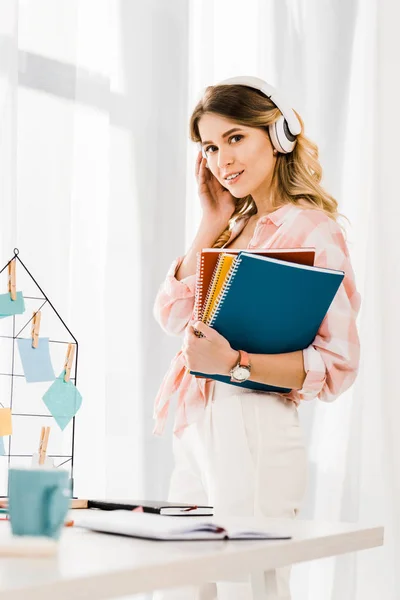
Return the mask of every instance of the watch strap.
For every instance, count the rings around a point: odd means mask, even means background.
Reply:
[[[247,367],[245,368],[250,368],[250,359],[249,355],[246,351],[242,350],[239,350],[239,361],[238,366]]]

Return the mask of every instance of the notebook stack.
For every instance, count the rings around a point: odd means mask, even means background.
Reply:
[[[304,349],[312,343],[344,277],[344,271],[314,267],[315,248],[296,248],[295,249],[239,250],[204,249],[198,256],[195,307],[197,319],[212,327],[228,340],[232,348],[259,354],[273,354],[293,352]],[[248,380],[242,383],[231,382],[229,375],[207,374],[189,371],[197,377],[204,377],[247,388],[280,393],[289,393],[290,389],[267,385]]]

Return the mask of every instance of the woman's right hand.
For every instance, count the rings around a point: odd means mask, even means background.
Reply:
[[[208,219],[222,223],[227,224],[230,218],[234,212],[236,207],[236,200],[227,189],[223,187],[216,177],[212,174],[210,169],[206,167],[206,159],[202,157],[202,152],[199,151],[196,162],[195,171],[195,175],[198,186],[198,192],[204,216]]]

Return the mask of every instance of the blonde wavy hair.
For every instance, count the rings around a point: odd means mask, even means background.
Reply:
[[[301,132],[297,137],[297,142],[292,152],[287,154],[278,153],[272,180],[273,189],[279,193],[272,194],[272,208],[274,209],[286,203],[297,204],[304,199],[313,209],[322,211],[335,221],[342,217],[349,221],[345,216],[337,211],[338,202],[324,190],[320,183],[322,176],[322,168],[318,159],[318,146],[304,135],[304,122],[295,110],[301,125]],[[205,114],[213,113],[231,120],[240,125],[262,128],[268,133],[268,126],[276,121],[282,114],[271,100],[258,90],[244,85],[229,85],[221,84],[207,87],[202,97],[194,109],[190,119],[190,139],[194,142],[201,142],[199,130],[199,120]],[[213,247],[218,248],[223,246],[228,240],[235,221],[245,215],[249,217],[257,213],[257,208],[252,196],[236,199],[236,208],[230,219],[226,228],[216,241]],[[346,238],[346,231],[340,224]]]

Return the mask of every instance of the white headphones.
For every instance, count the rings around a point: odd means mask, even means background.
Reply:
[[[269,126],[269,132],[272,144],[278,152],[284,154],[292,152],[296,144],[296,137],[301,131],[301,125],[293,109],[289,107],[279,94],[275,88],[260,78],[252,76],[237,76],[221,81],[216,85],[245,85],[259,90],[273,102],[282,114],[277,121]],[[204,147],[201,147],[203,157],[207,159],[206,153]]]

